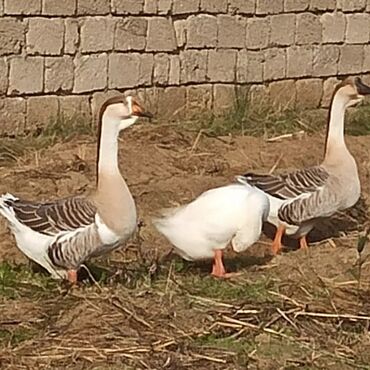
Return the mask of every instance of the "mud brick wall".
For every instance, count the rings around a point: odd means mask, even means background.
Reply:
[[[81,114],[91,119],[103,99],[118,91],[133,90],[144,98],[154,111],[166,119],[193,117],[206,110],[218,113],[230,107],[235,97],[235,86],[250,86],[252,98],[258,99],[264,97],[281,104],[296,104],[310,108],[326,106],[337,75],[370,73],[370,0],[0,0],[0,134],[19,132],[44,124],[59,114],[70,115]]]

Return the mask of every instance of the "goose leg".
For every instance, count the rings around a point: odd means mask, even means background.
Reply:
[[[275,256],[276,255],[281,251],[282,247],[281,242],[282,236],[283,236],[285,231],[285,227],[283,225],[279,225],[279,226],[277,229],[274,240],[272,244],[272,252]]]
[[[213,264],[212,275],[219,278],[230,278],[234,277],[239,276],[242,274],[240,273],[233,272],[231,273],[226,273],[226,271],[223,262],[223,251],[221,250],[215,250],[214,253],[214,260]]]
[[[300,240],[300,249],[306,249],[304,250],[308,249],[308,243],[307,245],[306,235],[305,235],[301,237]]]
[[[68,270],[68,275],[67,277],[69,282],[73,284],[76,284],[77,282],[77,271],[75,270]]]

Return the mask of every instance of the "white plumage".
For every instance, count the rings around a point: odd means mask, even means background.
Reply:
[[[230,241],[235,252],[242,252],[258,240],[261,233],[262,225],[267,218],[269,211],[269,202],[267,196],[260,190],[247,184],[233,184],[209,190],[188,204],[177,208],[165,210],[163,217],[154,220],[155,227],[172,243],[179,254],[185,259],[194,260],[211,258],[215,256],[215,251],[225,249]]]

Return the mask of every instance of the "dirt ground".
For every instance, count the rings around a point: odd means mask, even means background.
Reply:
[[[107,268],[108,278],[98,283],[86,282],[72,289],[38,274],[27,274],[30,268],[25,259],[17,250],[4,222],[0,220],[0,261],[7,261],[15,271],[0,274],[0,346],[0,364],[2,369],[66,368],[87,369],[321,369],[370,369],[369,290],[370,265],[364,262],[360,274],[356,264],[358,231],[363,229],[369,207],[367,197],[370,192],[370,137],[347,137],[347,144],[357,161],[362,181],[363,198],[355,208],[324,223],[309,236],[312,243],[308,253],[297,250],[295,244],[288,241],[284,253],[273,259],[269,253],[271,232],[267,229],[260,241],[241,256],[230,252],[226,263],[228,268],[244,273],[235,281],[219,281],[208,277],[210,263],[188,264],[177,258],[160,259],[170,248],[169,243],[155,231],[150,220],[157,210],[189,201],[207,189],[233,181],[235,175],[250,171],[283,171],[321,163],[325,133],[270,142],[259,138],[229,136],[216,138],[197,133],[183,132],[174,126],[137,125],[120,138],[120,167],[135,198],[140,218],[143,222],[139,235],[130,242],[125,252],[120,251],[93,263]],[[81,138],[20,157],[17,163],[5,164],[0,169],[0,193],[9,192],[31,200],[45,200],[93,190],[95,180],[96,142],[91,138]]]

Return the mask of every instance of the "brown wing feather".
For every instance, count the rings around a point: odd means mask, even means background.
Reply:
[[[21,200],[6,200],[8,206],[12,207],[18,220],[26,226],[37,232],[48,235],[55,235],[62,231],[71,231],[88,225],[93,223],[96,212],[96,208],[94,204],[86,198],[82,197],[70,197],[47,203],[38,203]]]
[[[248,173],[243,176],[248,184],[255,186],[270,195],[284,200],[294,198],[304,193],[316,192],[317,188],[324,185],[329,176],[328,172],[322,166],[317,166],[292,172],[287,174],[277,175],[261,175],[252,173]]]

